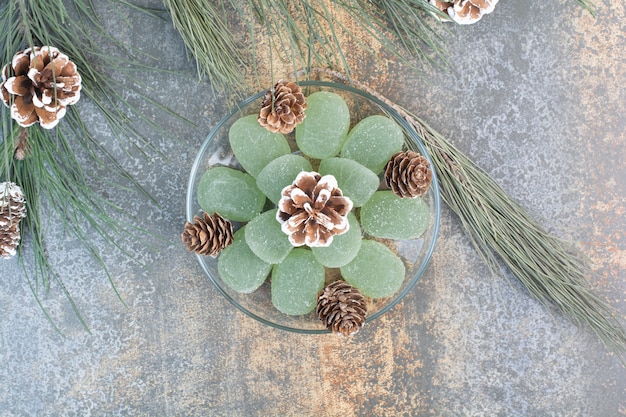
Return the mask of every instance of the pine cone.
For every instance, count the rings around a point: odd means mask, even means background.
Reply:
[[[282,190],[282,196],[279,202],[276,217],[281,224],[282,231],[289,235],[290,242],[295,246],[307,245],[311,247],[316,246],[329,246],[332,242],[334,235],[339,235],[348,231],[349,227],[347,216],[353,205],[352,201],[347,197],[343,196],[342,192],[337,186],[337,182],[334,176],[330,175],[321,176],[318,172],[303,172],[298,175],[293,183]]]
[[[429,0],[429,3],[433,5],[450,16],[451,19],[460,24],[471,24],[480,20],[483,15],[491,13],[494,9],[499,0],[455,0],[451,1]]]
[[[77,70],[76,65],[64,54],[54,47],[47,46],[26,49],[17,53],[13,58],[11,64],[6,64],[2,70],[2,81],[0,88],[4,104],[11,109],[11,116],[20,126],[27,127],[39,121],[43,128],[51,129],[65,116],[66,106],[75,104],[80,99],[81,77]]]
[[[227,246],[231,244],[233,240],[233,229],[232,224],[229,220],[222,218],[217,212],[212,216],[204,212],[202,217],[194,216],[194,223],[186,222],[181,238],[183,242],[187,245],[188,250],[203,255],[215,257]]]
[[[327,285],[319,296],[316,311],[319,319],[323,321],[324,325],[335,333],[347,336],[358,332],[365,322],[367,308],[365,298],[358,289],[353,287],[346,282],[340,280]]]
[[[19,224],[22,218],[26,217],[26,213],[25,198],[22,190],[17,184],[10,182],[0,183],[0,257],[7,259],[14,256],[20,241],[20,233]]]
[[[292,82],[285,82],[281,80],[276,83],[274,87],[266,92],[262,102],[258,121],[260,125],[273,132],[277,132],[286,134],[291,132],[295,129],[296,125],[302,122],[305,117],[304,111],[307,108],[306,99],[303,94],[300,86]]]
[[[384,171],[385,179],[387,184],[397,196],[404,198],[413,198],[424,194],[428,189],[432,181],[432,172],[428,160],[423,156],[416,152],[408,150],[399,152],[393,155],[386,165]]]

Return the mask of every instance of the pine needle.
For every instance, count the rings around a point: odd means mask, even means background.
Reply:
[[[595,17],[596,15],[595,7],[594,3],[590,0],[576,0],[576,2],[586,10],[593,16]]]
[[[205,75],[214,88],[219,91],[231,90],[245,84],[243,70],[245,66],[245,61],[241,52],[244,48],[234,39],[226,23],[228,19],[224,8],[214,1],[206,0],[164,0],[164,4],[169,10],[174,26],[178,31],[187,47],[196,59],[199,77]]]
[[[554,308],[579,326],[585,326],[597,335],[604,344],[626,367],[626,331],[621,324],[616,310],[593,292],[587,280],[592,273],[583,256],[570,244],[548,233],[484,171],[454,146],[443,136],[419,118],[385,98],[375,91],[338,72],[325,69],[314,69],[314,71],[327,74],[344,83],[350,83],[376,97],[397,111],[416,131],[423,140],[433,162],[439,183],[442,198],[461,221],[471,241],[485,262],[495,271],[501,260],[513,275],[528,291],[531,296],[549,308]]]
[[[379,43],[394,57],[408,66],[417,69],[420,65],[445,67],[445,39],[440,36],[433,24],[440,26],[440,22],[431,16],[441,12],[422,0],[380,0],[376,1],[356,0],[304,0],[295,2],[283,0],[163,0],[169,10],[175,26],[189,50],[196,59],[199,75],[206,75],[217,90],[235,93],[245,87],[242,76],[242,69],[249,61],[256,72],[261,58],[255,38],[259,24],[262,29],[264,38],[268,45],[270,58],[277,58],[292,65],[294,70],[314,66],[325,66],[340,69],[349,74],[350,69],[343,41],[348,41],[377,60],[381,59],[369,43],[360,38],[339,16],[344,16]],[[240,26],[246,27],[250,42],[250,56],[243,53],[244,49],[230,29],[227,10],[232,10],[238,14]]]

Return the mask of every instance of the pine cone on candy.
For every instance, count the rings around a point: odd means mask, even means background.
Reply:
[[[298,124],[304,120],[307,106],[305,97],[300,86],[292,82],[285,82],[281,80],[276,83],[274,87],[266,92],[262,101],[260,113],[258,119],[260,125],[271,131],[286,134],[292,132]]]
[[[365,298],[358,289],[353,287],[345,281],[339,280],[327,285],[319,296],[317,304],[316,312],[319,318],[327,328],[337,334],[341,334],[347,336],[358,332],[365,322],[367,309]]]
[[[215,257],[226,247],[232,243],[233,239],[233,227],[230,221],[221,217],[217,212],[212,216],[204,212],[202,217],[194,216],[193,223],[186,222],[181,238],[186,245],[189,251],[208,256]]]
[[[281,228],[289,237],[290,242],[295,246],[324,247],[332,244],[333,236],[342,234],[348,231],[349,227],[347,216],[353,205],[352,201],[343,195],[337,184],[335,177],[331,175],[322,176],[316,172],[306,172],[302,171],[296,178],[293,183],[282,190],[282,196],[279,201],[276,217],[281,224]]]
[[[10,182],[4,182],[0,184],[0,258],[9,259],[15,255],[21,237],[19,225],[22,218],[26,217],[26,213],[25,198],[22,189],[17,184]]]
[[[478,22],[482,17],[483,15],[491,13],[494,9],[499,0],[455,0],[451,1],[429,0],[430,4],[436,7],[440,10],[448,14],[452,20],[459,24],[470,24]]]
[[[50,129],[56,126],[66,113],[66,106],[75,104],[79,100],[82,80],[75,64],[55,47],[44,46],[25,49],[15,54],[10,64],[6,64],[2,70],[2,81],[0,88],[3,103],[11,109],[11,116],[20,126],[27,127],[39,122],[43,128]]]
[[[414,151],[408,150],[399,152],[393,155],[384,168],[384,176],[387,184],[396,195],[402,198],[411,198],[423,195],[428,189],[432,181],[432,170],[428,161],[424,156]]]

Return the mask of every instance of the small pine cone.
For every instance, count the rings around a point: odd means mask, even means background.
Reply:
[[[194,223],[186,222],[181,238],[186,245],[189,251],[208,256],[215,257],[226,247],[232,243],[233,239],[233,227],[230,221],[221,217],[217,212],[212,216],[204,212],[202,217],[194,216]]]
[[[285,82],[281,80],[276,83],[274,87],[266,92],[263,99],[258,119],[260,125],[271,131],[286,134],[292,132],[298,124],[304,120],[307,106],[305,97],[300,86],[292,82]]]
[[[292,184],[284,188],[281,193],[281,198],[278,203],[276,218],[281,224],[281,230],[289,236],[289,240],[293,246],[326,247],[332,243],[334,235],[340,235],[349,231],[349,223],[347,217],[353,206],[351,199],[343,195],[342,191],[338,187],[336,178],[332,175],[321,176],[318,172],[301,171]]]
[[[385,179],[387,184],[395,194],[402,198],[413,198],[424,194],[428,189],[432,181],[432,171],[429,163],[427,159],[419,153],[410,150],[399,152],[393,155],[386,165],[384,171]]]
[[[66,112],[66,106],[75,104],[79,100],[82,82],[81,77],[74,62],[70,61],[67,55],[60,52],[57,48],[49,46],[43,46],[26,49],[15,54],[11,63],[6,65],[2,68],[0,90],[2,100],[6,106],[10,108],[11,117],[16,120],[20,126],[27,127],[39,122],[42,128],[50,129],[57,125]]]
[[[336,334],[340,334],[347,336],[358,332],[365,322],[367,309],[365,298],[358,289],[353,287],[345,281],[339,280],[327,285],[319,296],[317,304],[316,312],[319,318],[323,322],[326,327]]]
[[[448,14],[452,20],[459,24],[470,24],[478,22],[482,17],[483,15],[491,13],[494,9],[499,0],[452,0],[448,1],[444,0],[429,0],[429,3],[436,7],[440,10]]]
[[[20,233],[19,224],[22,218],[26,217],[26,213],[25,198],[22,190],[17,184],[10,182],[0,183],[0,257],[8,259],[14,256],[20,241]]]

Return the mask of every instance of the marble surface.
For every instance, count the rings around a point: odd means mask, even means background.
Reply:
[[[215,289],[180,240],[188,174],[200,143],[228,106],[198,77],[170,20],[159,20],[131,10],[126,18],[113,13],[105,22],[121,39],[150,54],[171,73],[150,74],[142,82],[152,96],[195,124],[191,125],[160,112],[129,93],[143,112],[168,127],[167,132],[138,121],[136,125],[161,153],[148,151],[148,159],[118,143],[88,99],[79,103],[81,114],[99,139],[159,202],[160,207],[126,192],[94,184],[103,194],[123,204],[138,225],[162,237],[120,238],[120,243],[136,260],[96,239],[124,304],[117,297],[101,268],[52,217],[47,221],[49,258],[91,330],[87,333],[76,318],[58,283],[39,297],[64,336],[58,335],[37,305],[20,264],[14,259],[0,262],[0,416],[604,416],[626,415],[626,370],[587,329],[580,329],[535,301],[505,273],[492,274],[476,254],[456,217],[444,206],[438,245],[426,274],[400,304],[348,340],[330,335],[303,336],[269,328],[236,311]],[[447,26],[446,43],[451,65],[448,71],[415,71],[387,57],[375,62],[354,51],[349,57],[356,78],[424,118],[488,172],[554,234],[577,242],[597,273],[591,284],[620,312],[623,324],[626,307],[626,7],[623,2],[596,0],[598,14],[595,19],[570,0],[539,2],[501,1],[494,12],[473,26]],[[97,1],[100,12],[106,13],[111,4]]]

